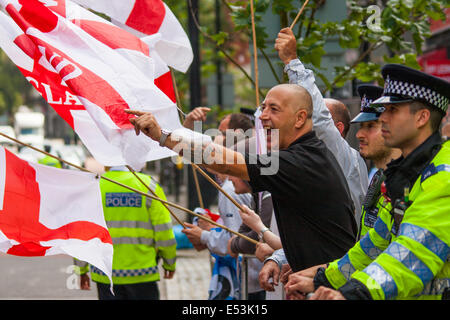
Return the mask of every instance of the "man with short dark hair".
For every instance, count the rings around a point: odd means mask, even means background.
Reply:
[[[238,130],[239,129],[244,131],[244,132],[254,127],[253,122],[245,115],[241,113],[233,113],[228,117],[230,117],[229,128],[234,130]]]

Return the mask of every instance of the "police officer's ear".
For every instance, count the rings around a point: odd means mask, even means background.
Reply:
[[[414,114],[415,124],[418,129],[422,128],[428,124],[430,122],[431,118],[431,112],[429,108],[428,108],[424,105],[417,102],[413,102],[410,106],[410,112]]]

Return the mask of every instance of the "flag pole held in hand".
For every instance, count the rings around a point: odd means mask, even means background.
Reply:
[[[135,177],[153,194],[151,195],[157,196],[156,192],[149,187],[137,174],[135,170],[128,165],[126,165],[127,169],[131,172],[132,172]],[[184,228],[186,228],[186,227],[183,223],[173,212],[166,204],[162,203],[162,204],[169,212],[178,223]]]
[[[59,161],[68,165],[76,168],[84,172],[95,174],[100,178],[125,188],[143,196],[159,201],[164,204],[171,206],[195,216],[208,222],[227,231],[236,235],[254,244],[259,242],[246,236],[227,227],[223,225],[219,224],[203,215],[198,214],[188,209],[181,206],[162,199],[156,196],[151,195],[138,190],[129,186],[123,184],[114,180],[108,178],[97,174],[87,169],[74,164],[54,155],[25,143],[0,132],[0,136],[2,136],[15,142],[26,147],[28,147],[36,151],[49,156]]]
[[[309,1],[310,0],[306,0],[301,8],[298,13],[291,25],[290,27],[291,31],[295,25],[300,17],[302,13]]]

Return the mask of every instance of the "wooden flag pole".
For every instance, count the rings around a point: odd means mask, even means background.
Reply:
[[[128,165],[126,165],[126,166],[130,172],[134,173],[133,174],[149,191],[150,192],[155,196],[157,196],[156,192],[149,187],[138,175],[135,170]],[[186,227],[184,224],[173,212],[166,204],[162,203],[163,205],[169,212],[176,221],[185,229]]]
[[[214,186],[226,196],[239,210],[244,211],[241,205],[234,199],[225,191],[221,188],[219,184],[218,184],[196,164],[192,163],[191,163],[193,167],[197,170]]]
[[[196,169],[193,165],[192,167],[192,171],[195,184],[198,198],[200,206],[200,207],[204,209],[205,208],[201,192],[199,183],[197,174]]]
[[[260,102],[259,93],[259,73],[258,66],[257,51],[256,34],[256,30],[254,14],[254,5],[253,0],[250,0],[251,14],[252,33],[253,43],[254,59],[255,79],[255,88],[256,102],[256,106],[259,106],[259,100]]]
[[[204,209],[204,205],[200,190],[200,187],[198,182],[198,178],[196,174],[197,171],[203,176],[215,187],[227,197],[233,204],[237,206],[237,208],[243,211],[243,210],[242,206],[238,203],[225,191],[207,174],[197,165],[193,163],[191,163],[193,172],[194,180],[196,185],[197,193],[199,200],[200,206]],[[177,102],[178,104],[179,95],[175,79],[173,74],[173,70],[171,68],[172,74],[173,84],[175,92],[175,96],[177,97]],[[181,111],[181,107],[179,104],[177,108]],[[257,92],[257,99],[259,99],[258,96],[258,89]]]
[[[172,81],[176,99],[177,107],[184,119],[186,118],[186,114],[182,111],[181,107],[181,103],[179,101],[179,93],[178,91],[174,73],[172,68],[170,68],[171,72]],[[192,171],[196,188],[196,190],[200,206],[200,207],[204,209],[204,204],[197,175],[196,170],[193,166]]]
[[[300,17],[302,13],[309,1],[310,0],[306,0],[301,8],[298,13],[291,25],[290,27],[291,31],[295,25]]]
[[[186,115],[183,111],[181,107],[182,107],[180,101],[179,93],[177,87],[175,76],[174,72],[172,68],[170,68],[172,83],[174,90],[175,95],[176,103],[177,108],[182,119],[183,122],[186,117]]]
[[[238,236],[252,243],[257,244],[257,241],[248,237],[225,226],[217,223],[204,215],[201,215],[181,206],[149,194],[133,188],[111,179],[92,172],[89,170],[67,161],[63,159],[40,149],[34,147],[21,141],[11,137],[1,132],[0,131],[0,135],[15,142],[19,144],[30,148],[36,151],[51,157],[61,162],[78,169],[81,171],[86,172],[97,175],[97,177],[105,180],[115,184],[132,191],[136,193],[160,202],[186,212],[197,217]]]

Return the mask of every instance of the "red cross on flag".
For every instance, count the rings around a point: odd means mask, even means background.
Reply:
[[[66,254],[83,261],[90,263],[103,271],[110,277],[112,272],[113,244],[104,219],[100,189],[98,180],[94,174],[70,170],[58,169],[53,167],[30,163],[19,158],[4,148],[0,146],[0,251],[17,256],[44,256],[60,254]]]
[[[135,36],[97,17],[88,11],[69,1],[63,0],[0,0],[1,4],[12,18],[0,14],[0,46],[15,63],[23,74],[55,110],[72,127],[95,158],[104,165],[111,166],[127,164],[138,170],[142,168],[145,162],[174,155],[172,151],[141,135],[137,137],[129,121],[130,115],[123,112],[124,108],[152,112],[162,127],[171,130],[181,127],[175,103],[169,96],[174,93],[170,81],[165,80],[159,83],[161,88],[155,85],[155,59],[150,58],[148,45]],[[162,85],[168,81],[170,86]]]
[[[166,64],[182,72],[186,72],[193,60],[193,53],[189,39],[176,17],[167,5],[162,0],[73,0],[77,3],[86,7],[105,14],[111,17],[113,23],[126,30],[138,36],[143,41],[148,44],[151,49],[155,49],[155,54],[159,55]]]

